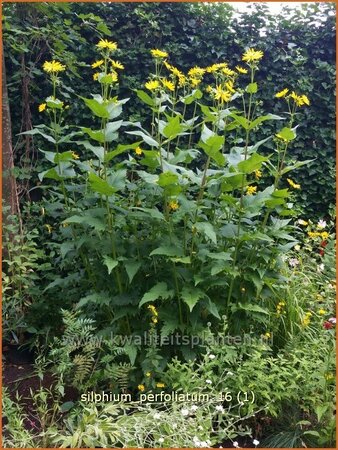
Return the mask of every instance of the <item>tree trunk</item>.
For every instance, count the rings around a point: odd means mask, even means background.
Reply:
[[[12,214],[19,214],[19,205],[17,191],[16,181],[13,173],[14,165],[11,130],[11,121],[7,87],[4,53],[2,51],[2,197],[4,201],[4,204],[10,206],[10,210]]]

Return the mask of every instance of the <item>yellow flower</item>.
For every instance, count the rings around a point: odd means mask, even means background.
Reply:
[[[298,223],[303,226],[307,226],[308,224],[308,222],[302,219],[300,219],[299,218]]]
[[[195,78],[190,78],[189,80],[190,84],[194,87],[196,87],[201,83],[201,79]]]
[[[234,93],[235,93],[234,85],[233,81],[229,81],[225,83],[225,86],[229,92]]]
[[[103,63],[104,65],[104,60],[100,59],[102,60],[98,60],[91,65],[92,68],[94,69],[101,66]]]
[[[271,333],[270,332],[266,332],[264,335],[264,339],[265,338],[267,339],[271,337]]]
[[[45,226],[47,229],[48,233],[51,233],[52,231],[52,226],[48,224],[45,224]]]
[[[154,316],[158,316],[158,313],[155,306],[153,305],[148,305],[148,308]]]
[[[225,67],[221,70],[223,71],[221,72],[227,76],[231,76],[235,75],[235,72],[232,70],[226,67]]]
[[[110,41],[102,39],[101,39],[97,45],[96,43],[96,47],[97,47],[100,49],[109,49],[107,50],[113,51],[117,49],[117,43],[115,42]]]
[[[213,89],[211,85],[208,85],[205,90],[206,90],[207,93],[211,93],[213,90]]]
[[[118,80],[118,74],[116,72],[112,72],[110,75],[112,76],[112,82],[117,82]]]
[[[206,72],[211,73],[212,73],[218,70],[218,68],[219,68],[217,64],[212,64],[214,65],[209,66],[206,68]]]
[[[287,178],[287,181],[292,188],[296,189],[300,189],[301,187],[301,185],[299,184],[297,184],[293,181],[291,179]]]
[[[297,245],[296,244],[294,248],[296,251],[300,251],[301,248],[299,244],[298,244]]]
[[[165,51],[164,51],[157,49],[152,49],[151,52],[152,56],[156,58],[164,58],[168,57],[168,53]]]
[[[242,67],[238,66],[236,66],[236,70],[240,73],[244,74],[248,73],[248,70]]]
[[[309,231],[308,234],[309,237],[314,238],[319,237],[323,234],[322,233],[318,232],[313,232]]]
[[[303,106],[304,104],[309,105],[310,103],[308,97],[305,95],[297,95],[293,90],[290,96],[293,99],[297,106]]]
[[[142,155],[143,151],[140,147],[136,147],[138,148],[135,148],[135,153],[138,155]]]
[[[75,152],[72,152],[72,158],[77,160],[78,158],[79,160],[79,155]]]
[[[43,112],[46,108],[46,103],[41,103],[43,104],[40,104],[38,108],[39,112]]]
[[[325,375],[325,379],[328,381],[334,379],[334,375],[332,373],[328,373],[326,374]]]
[[[262,51],[258,50],[258,51],[251,48],[249,48],[244,54],[242,57],[242,60],[248,62],[248,63],[253,62],[260,60],[263,56],[264,55]]]
[[[145,87],[149,90],[156,90],[160,85],[158,80],[152,80],[145,83]]]
[[[177,201],[170,201],[168,205],[170,210],[177,210],[179,207],[179,205]]]
[[[190,76],[192,78],[198,77],[202,77],[206,71],[207,70],[196,66],[192,68],[188,71],[188,76]]]
[[[221,100],[221,102],[229,102],[231,99],[231,94],[230,92],[223,89],[221,85],[218,85],[216,88],[214,95],[214,98],[217,100]]]
[[[175,89],[174,83],[166,79],[162,79],[161,82],[162,80],[162,85],[168,89],[168,90],[172,91],[176,90]]]
[[[138,390],[142,392],[145,390],[145,386],[143,384],[139,384],[141,385],[138,385]]]
[[[275,96],[275,97],[280,98],[287,96],[285,95],[290,91],[288,90],[290,89],[287,88],[283,89],[283,90],[276,93]]]
[[[96,80],[94,81],[98,80],[98,78],[100,74],[101,73],[96,72],[98,73],[94,73],[93,76],[93,80]]]
[[[123,70],[124,68],[123,63],[122,65],[119,61],[111,60],[110,61],[113,68]]]
[[[254,171],[255,177],[256,179],[260,179],[262,176],[262,172],[260,170],[256,170]]]
[[[307,327],[310,323],[310,319],[309,317],[305,317],[302,321],[302,323],[303,327]]]
[[[164,388],[165,386],[165,384],[163,383],[156,383],[156,387],[159,388]]]
[[[186,81],[186,77],[182,74],[179,77],[179,81],[178,85],[181,87],[185,85]]]
[[[248,195],[254,195],[252,194],[256,193],[257,189],[257,186],[248,186],[246,189],[247,196]]]
[[[152,322],[155,324],[157,324],[158,320],[156,317],[152,317]]]
[[[325,315],[326,313],[327,312],[323,309],[320,309],[318,312],[319,315]]]
[[[43,70],[48,73],[57,73],[65,70],[66,68],[66,66],[61,64],[60,62],[53,60],[50,62],[44,62],[43,66]]]
[[[149,377],[147,378],[151,377],[151,372],[146,372],[145,376],[146,374],[146,377]]]
[[[310,102],[307,96],[306,95],[302,95],[301,97],[303,101],[303,103],[309,106],[310,104]]]
[[[325,240],[329,237],[329,233],[325,231],[321,233],[321,236],[323,240]]]

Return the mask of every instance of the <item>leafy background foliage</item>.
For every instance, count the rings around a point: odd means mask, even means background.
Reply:
[[[119,43],[127,75],[121,75],[120,90],[121,97],[130,96],[130,89],[135,89],[143,83],[151,67],[150,48],[158,47],[168,50],[175,60],[175,64],[184,71],[196,64],[204,67],[212,62],[226,60],[232,65],[238,63],[235,57],[247,46],[253,46],[264,51],[264,68],[256,77],[265,81],[263,104],[265,111],[276,108],[274,93],[285,87],[308,93],[312,106],[302,112],[302,125],[297,131],[298,136],[292,151],[296,159],[315,159],[312,163],[298,170],[297,180],[303,188],[297,195],[303,207],[303,216],[315,218],[328,215],[335,201],[335,137],[334,133],[335,109],[334,89],[335,85],[335,5],[328,3],[306,4],[299,9],[291,12],[286,8],[277,16],[272,16],[264,4],[251,4],[250,11],[234,15],[231,5],[220,3],[212,4],[174,3],[56,4],[5,5],[4,39],[15,147],[18,174],[23,186],[33,159],[39,168],[43,163],[39,161],[36,149],[40,142],[35,136],[33,144],[30,137],[15,137],[17,133],[30,128],[28,124],[37,123],[37,108],[40,94],[46,85],[41,69],[42,62],[52,56],[61,59],[68,67],[62,94],[66,98],[72,94],[71,84],[75,81],[79,94],[85,96],[87,90],[92,90],[88,66],[92,61],[93,49],[98,37],[92,30],[97,29],[102,37],[109,37]],[[133,100],[126,105],[126,114],[129,119],[151,119],[141,103],[134,94]],[[80,101],[72,103],[69,112],[71,121],[76,125],[80,116],[81,123],[90,122],[90,114]],[[265,150],[268,154],[272,150],[267,143]]]

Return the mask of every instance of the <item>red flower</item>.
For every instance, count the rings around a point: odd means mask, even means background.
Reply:
[[[319,251],[320,256],[324,256],[324,251],[325,250],[321,249]]]
[[[323,327],[328,330],[328,329],[332,329],[333,328],[333,324],[331,322],[327,321],[326,320],[323,324]]]
[[[327,245],[327,241],[322,241],[320,245],[322,245],[320,246],[325,248]]]

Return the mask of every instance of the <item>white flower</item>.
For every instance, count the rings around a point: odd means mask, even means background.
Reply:
[[[153,417],[155,418],[153,419],[160,419],[161,418],[161,414],[159,413],[155,413]]]
[[[205,383],[211,385],[212,383],[213,382],[209,379],[208,379],[204,382],[207,382]]]
[[[253,443],[255,446],[259,445],[260,441],[256,440],[255,438],[253,441]]]
[[[235,448],[239,448],[239,445],[237,441],[235,441],[234,440],[233,445]]]
[[[297,251],[299,251],[301,248],[299,244],[298,244],[294,246],[294,249]]]
[[[317,272],[321,272],[324,271],[325,266],[324,265],[323,263],[322,263],[318,265],[317,268]]]
[[[222,405],[218,405],[215,407],[216,411],[221,412],[223,413],[224,411],[224,409]]]
[[[197,412],[198,408],[196,405],[192,405],[190,409],[191,409],[191,411],[195,412],[196,410]]]
[[[323,229],[327,226],[327,222],[326,221],[321,219],[318,223],[317,226],[318,229]]]
[[[290,266],[293,267],[297,266],[299,264],[299,260],[296,258],[290,258],[289,261],[288,260]]]
[[[228,376],[232,376],[235,374],[233,372],[229,371],[228,371],[226,375]]]
[[[163,443],[164,442],[164,438],[159,438],[158,441],[159,443]]]
[[[188,416],[189,414],[189,410],[187,409],[182,409],[181,412],[182,416]]]
[[[216,358],[216,356],[212,354],[210,354],[209,356],[209,360],[210,359],[212,360]]]

